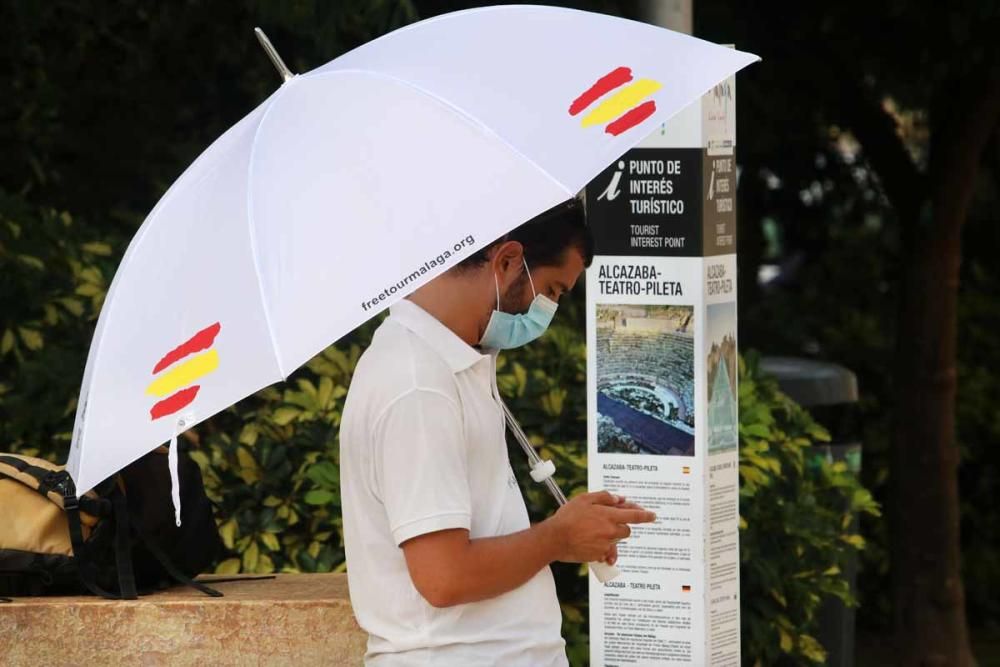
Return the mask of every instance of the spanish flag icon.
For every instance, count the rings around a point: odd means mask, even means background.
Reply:
[[[569,108],[569,114],[574,117],[591,106],[601,98],[613,92],[581,119],[581,127],[587,127],[606,123],[605,132],[612,135],[617,136],[634,127],[651,116],[656,110],[655,100],[645,100],[662,87],[661,83],[652,79],[643,78],[633,81],[632,68],[618,67],[600,78],[589,88],[573,101]]]
[[[221,324],[217,322],[198,332],[188,340],[166,353],[155,365],[152,372],[155,378],[147,387],[146,393],[161,399],[150,408],[151,421],[179,412],[194,401],[201,387],[195,382],[215,371],[219,364],[218,352],[213,347],[216,337],[221,329]]]

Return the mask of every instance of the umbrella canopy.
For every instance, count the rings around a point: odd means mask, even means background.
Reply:
[[[500,6],[451,13],[396,30],[303,75],[290,76],[278,90],[212,144],[173,184],[142,224],[124,255],[101,311],[86,364],[67,467],[80,494],[170,438],[262,388],[284,378],[318,352],[388,306],[526,220],[568,198],[661,123],[757,57],[657,27],[599,14],[542,6]]]

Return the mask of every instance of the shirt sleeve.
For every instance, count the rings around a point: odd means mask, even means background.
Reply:
[[[470,529],[471,503],[462,417],[458,407],[451,398],[432,390],[414,389],[394,401],[382,414],[375,424],[374,437],[375,454],[373,458],[375,478],[387,515],[391,532],[397,547],[410,538],[423,534],[451,528]]]

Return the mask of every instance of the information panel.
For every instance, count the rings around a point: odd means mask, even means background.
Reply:
[[[633,527],[632,536],[618,545],[621,576],[603,585],[591,574],[590,597],[591,661],[594,666],[641,665],[738,667],[740,660],[739,605],[737,343],[735,193],[736,189],[734,80],[730,77],[670,121],[594,179],[586,190],[588,217],[595,234],[595,259],[587,274],[588,421],[589,488],[616,492],[657,513],[657,522]]]

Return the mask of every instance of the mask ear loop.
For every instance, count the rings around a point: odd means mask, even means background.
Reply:
[[[498,279],[495,272],[494,273],[495,284],[497,304],[496,310],[500,312],[500,303],[499,294]]]
[[[532,289],[533,296],[537,296],[530,273],[527,265],[526,260],[522,255],[522,259],[529,281],[529,283]]]

